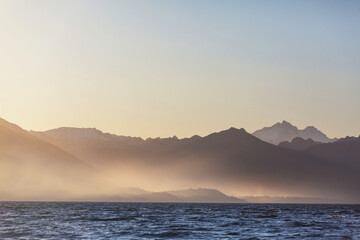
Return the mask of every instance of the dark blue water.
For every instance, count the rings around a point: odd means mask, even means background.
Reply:
[[[37,202],[0,202],[0,239],[141,239],[148,238],[153,239],[174,238],[183,239],[221,239],[225,238],[244,239],[360,239],[360,205],[328,205],[260,204],[187,204],[155,203],[79,203]]]

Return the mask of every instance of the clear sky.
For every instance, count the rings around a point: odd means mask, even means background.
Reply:
[[[360,1],[194,1],[137,1],[78,1],[35,1],[0,0],[0,116],[27,129],[44,130],[62,126],[95,127],[107,132],[143,137],[172,136],[186,137],[195,134],[203,135],[230,127],[243,127],[250,132],[286,119],[301,128],[312,124],[332,137],[360,134]]]

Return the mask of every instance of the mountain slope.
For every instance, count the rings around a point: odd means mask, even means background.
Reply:
[[[28,132],[13,124],[9,123],[2,119],[0,119],[0,152],[5,153],[11,156],[23,159],[24,161],[28,161],[25,159],[35,159],[39,161],[51,161],[52,164],[59,165],[63,165],[70,164],[73,166],[77,166],[86,168],[90,167],[77,158],[69,154],[56,146],[43,141],[27,133]]]
[[[334,141],[329,138],[323,133],[314,127],[312,126],[306,127],[305,129],[301,130],[294,126],[288,122],[284,121],[281,123],[277,123],[270,127],[266,127],[260,130],[253,132],[254,136],[264,141],[272,144],[277,145],[281,142],[286,141],[290,142],[293,138],[300,137],[306,140],[310,138],[317,142],[326,143]]]
[[[31,199],[40,197],[44,195],[50,195],[54,198],[70,190],[66,185],[71,183],[71,190],[80,187],[76,184],[82,176],[88,176],[94,171],[91,167],[75,157],[67,153],[53,145],[38,139],[19,127],[0,118],[0,163],[3,171],[1,175],[3,181],[0,184],[1,197],[6,199],[7,196],[14,199],[21,198]]]

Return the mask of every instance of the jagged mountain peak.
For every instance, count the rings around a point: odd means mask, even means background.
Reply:
[[[304,130],[306,129],[311,130],[317,130],[318,132],[318,129],[316,127],[312,126],[307,126]]]
[[[252,133],[253,135],[262,140],[273,144],[277,145],[282,142],[286,141],[291,142],[294,138],[299,137],[304,138],[302,139],[307,139],[311,138],[316,142],[320,142],[325,143],[333,141],[314,126],[309,126],[303,129],[304,130],[299,129],[295,126],[288,122],[284,120],[285,121],[279,122],[269,127],[265,127]]]
[[[279,122],[275,125],[282,126],[296,127],[293,125],[289,122],[285,120],[281,121],[283,122]]]
[[[324,134],[320,131],[320,130],[313,126],[308,126],[301,131],[303,131],[316,132]]]
[[[228,129],[220,132],[225,132],[240,133],[247,133],[245,129],[244,128],[240,128],[240,129],[233,127],[231,127]]]
[[[262,130],[280,129],[284,130],[288,130],[297,131],[298,129],[297,127],[293,125],[289,122],[285,120],[281,121],[283,122],[278,122],[275,124],[269,127],[264,127],[261,129],[254,132],[255,133]]]
[[[242,137],[240,138],[247,137],[254,137],[250,135],[252,134],[247,133],[245,129],[243,128],[238,129],[234,127],[229,128],[229,129],[213,133],[209,135],[204,137],[205,139],[208,138],[226,138],[230,137],[229,139],[233,138],[237,138]]]

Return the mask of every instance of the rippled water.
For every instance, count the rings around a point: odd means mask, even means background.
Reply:
[[[198,204],[144,203],[95,203],[43,202],[0,202],[0,239],[117,239],[171,238],[192,239],[226,238],[245,239],[360,239],[360,205],[311,205],[289,204]]]

